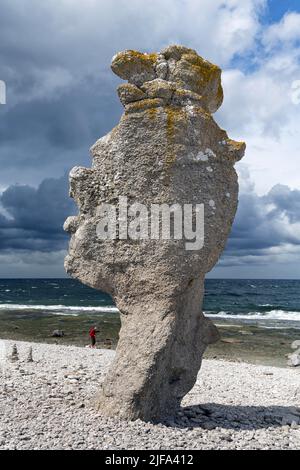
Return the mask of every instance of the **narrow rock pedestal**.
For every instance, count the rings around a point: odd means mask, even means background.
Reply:
[[[201,57],[193,50],[180,46],[170,46],[158,54],[145,54],[134,51],[121,52],[112,59],[112,71],[129,82],[119,86],[118,93],[125,110],[118,125],[107,135],[98,140],[92,148],[93,168],[74,167],[70,175],[71,194],[78,206],[80,215],[66,219],[65,227],[72,235],[65,266],[68,273],[91,287],[107,292],[111,295],[120,311],[122,324],[116,357],[99,394],[99,407],[104,414],[130,419],[156,420],[174,413],[184,396],[194,385],[205,347],[219,338],[214,324],[202,314],[202,305],[205,274],[213,268],[224,248],[237,210],[238,186],[234,165],[244,154],[245,144],[230,140],[226,132],[218,127],[212,116],[222,103],[221,70]],[[177,207],[177,215],[182,213],[182,226],[187,219],[183,217],[190,206],[197,225],[197,213],[203,210],[204,220],[203,230],[194,230],[195,240],[190,239],[190,231],[183,230],[182,237],[155,237],[152,232],[153,206]],[[96,229],[103,220],[103,211],[98,211],[105,203],[116,207],[116,219],[119,223],[115,238],[102,239]],[[146,218],[149,236],[141,228],[141,224]],[[134,214],[139,214],[140,233],[137,229]],[[126,203],[127,220],[120,205]],[[130,236],[124,236],[125,221]],[[160,223],[164,221],[163,211],[160,211]],[[144,213],[144,206],[149,210],[150,216]]]

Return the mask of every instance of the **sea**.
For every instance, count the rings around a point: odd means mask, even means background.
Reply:
[[[205,315],[220,321],[260,325],[263,328],[274,328],[283,329],[287,328],[300,329],[300,280],[206,279],[205,284],[205,293],[203,309]],[[0,326],[1,324],[1,316],[7,321],[16,318],[29,321],[33,319],[48,317],[81,317],[86,315],[90,318],[97,318],[109,313],[109,318],[118,318],[119,313],[111,298],[106,294],[85,286],[75,280],[69,279],[0,279]]]

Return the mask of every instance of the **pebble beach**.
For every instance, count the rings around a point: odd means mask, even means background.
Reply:
[[[148,449],[159,450],[226,449],[230,450],[257,449],[300,449],[300,368],[291,369],[209,359],[204,360],[195,386],[185,398],[176,416],[161,423],[128,422],[102,416],[95,403],[97,392],[115,354],[113,350],[56,345],[0,340],[0,372],[1,376],[0,391],[0,450],[35,449],[74,449],[135,450]],[[19,360],[14,363],[6,359],[11,353],[14,343],[17,347]],[[26,362],[31,347],[33,362]]]

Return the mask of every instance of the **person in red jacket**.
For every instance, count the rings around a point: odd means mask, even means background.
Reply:
[[[95,348],[96,340],[96,334],[97,330],[96,326],[94,326],[90,329],[89,334],[91,341],[91,348]]]

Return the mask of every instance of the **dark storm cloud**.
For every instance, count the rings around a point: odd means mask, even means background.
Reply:
[[[73,8],[66,2],[39,1],[33,0],[29,2],[1,0],[0,29],[1,58],[0,69],[0,78],[7,83],[7,105],[0,107],[0,147],[1,185],[6,186],[17,181],[35,185],[47,175],[56,177],[76,164],[89,164],[88,149],[96,139],[103,135],[116,124],[121,113],[121,106],[116,96],[115,89],[119,80],[112,73],[109,68],[111,56],[116,52],[113,39],[108,42],[106,36],[110,35],[110,29],[96,28],[96,19],[91,19],[91,8],[87,9],[89,17],[85,19],[85,9],[77,3]],[[100,22],[112,11],[112,7],[106,2]],[[30,14],[28,9],[30,3]]]
[[[1,46],[0,79],[5,80],[7,87],[7,104],[0,107],[0,188],[7,188],[0,198],[4,213],[0,215],[0,275],[41,275],[48,272],[37,269],[33,271],[32,265],[52,266],[52,273],[62,275],[63,254],[69,237],[63,232],[62,225],[66,217],[76,211],[69,197],[67,177],[59,177],[75,165],[90,166],[89,147],[117,123],[122,110],[114,89],[120,81],[109,69],[111,58],[118,50],[137,48],[143,51],[158,50],[170,43],[182,43],[198,50],[203,56],[221,65],[228,65],[233,57],[251,46],[254,37],[256,12],[250,15],[244,5],[252,2],[237,2],[235,7],[219,2],[202,1],[200,10],[198,0],[185,2],[170,0],[148,2],[139,0],[62,1],[48,0],[0,0],[0,42]],[[258,197],[254,192],[241,195],[238,214],[222,263],[234,264],[265,263],[268,258],[270,249],[288,244],[297,247],[300,241],[291,226],[299,220],[299,191],[291,191],[288,187],[276,186],[264,197]],[[234,114],[247,126],[249,122],[249,101],[241,108],[242,96],[248,96],[243,87],[236,103],[232,102],[229,109],[239,109],[239,113],[231,113],[231,128]],[[237,26],[231,30],[223,26],[231,22]],[[255,98],[253,115],[258,118]]]
[[[278,217],[282,213],[286,216],[291,223],[300,222],[300,190],[291,190],[287,185],[276,184],[278,185],[274,186],[265,198],[265,201],[275,205],[271,213],[271,217]]]
[[[240,195],[238,210],[230,237],[225,251],[222,257],[221,264],[229,266],[233,265],[250,264],[265,264],[271,260],[276,250],[280,250],[283,261],[286,255],[294,250],[295,256],[299,255],[300,249],[300,226],[296,224],[300,221],[300,190],[291,190],[288,186],[276,185],[264,196],[258,196],[253,190]]]
[[[62,230],[62,226],[67,216],[76,213],[75,205],[68,195],[68,184],[66,175],[58,179],[46,179],[36,188],[25,185],[17,185],[11,186],[2,194],[0,201],[8,216],[0,215],[0,249],[7,250],[58,251],[66,248],[68,238]],[[292,190],[286,186],[277,185],[265,196],[259,196],[251,191],[240,196],[239,207],[227,248],[223,256],[224,261],[232,257],[236,257],[236,263],[242,263],[245,256],[248,263],[251,257],[266,256],[270,254],[270,249],[281,247],[284,255],[284,246],[288,245],[296,247],[300,246],[300,229],[294,224],[299,221],[299,211],[300,191]]]
[[[11,186],[1,195],[0,202],[6,212],[7,216],[0,214],[0,249],[6,253],[17,250],[42,251],[47,252],[65,249],[68,237],[64,232],[62,227],[66,217],[75,213],[75,208],[73,202],[68,196],[68,183],[66,175],[58,179],[49,178],[45,180],[36,188],[24,185],[19,185]]]
[[[69,169],[76,164],[90,164],[88,149],[98,137],[105,133],[114,126],[120,114],[120,106],[117,100],[112,98],[112,84],[107,85],[106,95],[102,95],[100,83],[90,77],[75,86],[58,98],[50,100],[35,99],[31,101],[21,103],[13,107],[8,107],[0,127],[0,164],[2,168],[1,183],[10,182],[5,179],[7,172],[15,169],[13,180],[20,181],[20,177],[31,182],[30,176],[37,173],[41,175],[49,174],[53,176]]]
[[[247,7],[225,5],[221,0],[214,2],[206,1],[199,15],[199,0],[188,0],[182,9],[182,2],[171,0],[154,0],[150,2],[135,0],[67,1],[41,0],[0,0],[0,39],[1,49],[0,78],[7,83],[7,105],[0,107],[0,143],[1,187],[20,181],[20,171],[22,175],[21,182],[36,185],[47,175],[57,177],[76,164],[86,165],[88,161],[87,148],[117,123],[122,110],[115,93],[116,86],[120,81],[109,69],[111,58],[116,52],[124,49],[157,50],[172,42],[180,42],[198,49],[204,56],[219,63],[228,63],[234,54],[252,45],[257,15],[255,5],[262,4],[264,0],[247,0]],[[226,33],[226,47],[220,48],[221,25],[233,16],[241,22],[241,27]],[[208,14],[202,14],[205,8]]]

